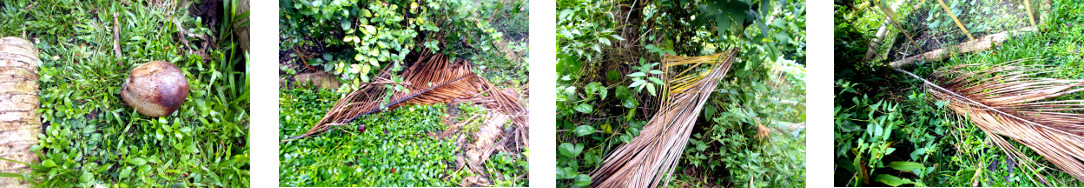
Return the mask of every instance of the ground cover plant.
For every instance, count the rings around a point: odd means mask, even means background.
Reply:
[[[1029,146],[1010,140],[1008,145],[1019,151],[1020,155],[1014,155],[1002,147],[995,146],[997,137],[985,132],[969,117],[952,109],[952,101],[937,97],[924,88],[922,81],[893,70],[887,63],[895,59],[880,59],[866,60],[858,54],[863,54],[882,20],[867,18],[874,13],[849,8],[843,4],[837,4],[836,20],[836,57],[835,160],[835,185],[843,186],[1082,186],[1080,181],[1050,162]],[[952,55],[943,61],[920,61],[904,69],[920,76],[932,75],[938,70],[948,67],[973,64],[964,71],[986,71],[1008,66],[1040,66],[1042,73],[1027,76],[1057,79],[1083,79],[1081,57],[1076,51],[1082,38],[1080,28],[1066,27],[1084,22],[1076,13],[1084,9],[1077,3],[1053,1],[1044,19],[1037,32],[1019,35],[988,51]],[[1071,93],[1050,100],[1078,100],[1084,97],[1082,93]],[[978,22],[996,25],[1000,22],[1016,19],[991,17]],[[1040,167],[1033,171],[1026,166],[1028,160],[1034,160]],[[897,38],[898,33],[890,32],[889,38]],[[894,41],[897,45],[908,39]],[[914,25],[913,21],[901,25]],[[855,5],[868,2],[856,1]]]
[[[512,115],[510,123],[495,125],[487,123],[503,110],[489,102],[470,100],[455,101],[433,100],[436,91],[449,96],[476,93],[480,96],[522,101],[526,106],[528,81],[527,48],[527,1],[471,1],[449,0],[419,1],[354,1],[279,1],[283,13],[280,19],[280,85],[284,92],[280,97],[280,168],[281,186],[527,186],[529,148],[512,141],[484,142],[504,135],[526,135],[525,116]],[[504,147],[486,155],[475,155],[476,147]],[[450,91],[449,86],[456,88],[473,88],[481,85],[488,89]],[[350,107],[338,109],[336,104]]]
[[[232,31],[236,28],[247,27],[247,22],[239,21],[248,15],[222,10],[235,10],[237,3],[232,1],[188,1],[184,4],[169,2],[73,1],[4,1],[0,6],[0,32],[5,36],[20,36],[32,41],[40,52],[41,65],[39,74],[41,107],[39,112],[45,127],[32,151],[39,153],[40,161],[27,162],[34,168],[32,172],[21,174],[3,174],[7,178],[21,178],[41,187],[84,187],[108,185],[123,187],[190,186],[245,187],[249,185],[248,100],[247,53],[241,49]],[[120,97],[120,88],[132,67],[155,60],[167,61],[177,65],[188,79],[191,89],[188,98],[174,114],[157,118],[143,116],[124,104]]]
[[[767,187],[778,186],[805,186],[804,180],[805,172],[804,87],[805,1],[737,1],[725,2],[661,1],[646,3],[631,1],[598,1],[566,0],[557,2],[557,141],[557,177],[559,187],[588,187],[627,177],[596,176],[595,170],[608,165],[608,158],[621,148],[641,136],[660,106],[668,106],[660,97],[669,96],[673,82],[664,75],[680,75],[689,67],[692,74],[707,75],[715,66],[678,65],[669,67],[668,55],[685,56],[700,59],[707,57],[731,57],[718,54],[732,50],[737,53],[727,73],[716,80],[702,108],[677,118],[692,120],[687,142],[677,141],[686,147],[674,153],[680,155],[670,179],[657,182],[629,179],[633,181],[670,187],[709,187],[732,186]],[[656,136],[681,139],[681,135],[651,135]]]

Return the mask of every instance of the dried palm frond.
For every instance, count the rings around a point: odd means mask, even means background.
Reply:
[[[895,69],[923,81],[925,89],[937,99],[947,101],[947,106],[956,113],[967,117],[987,135],[995,145],[1022,162],[1018,163],[1033,173],[1038,175],[1039,164],[1019,151],[1007,140],[1010,139],[1030,148],[1063,171],[1079,180],[1084,181],[1084,104],[1084,100],[1050,100],[1057,97],[1084,91],[1084,80],[1071,80],[1035,77],[1044,73],[1039,66],[1024,66],[1012,65],[1017,60],[982,70],[970,71],[974,69],[980,69],[978,65],[969,64],[943,68],[936,71],[926,80],[912,73],[899,69]],[[1029,175],[1030,180],[1037,184],[1050,183],[1043,176],[1037,175],[1042,183]]]
[[[338,101],[317,124],[304,134],[283,140],[283,142],[307,137],[319,134],[338,126],[345,125],[360,117],[399,107],[405,104],[428,104],[458,102],[471,102],[479,104],[486,108],[514,117],[512,123],[524,128],[527,123],[527,110],[511,92],[502,91],[471,71],[470,64],[463,60],[452,63],[443,54],[426,52],[422,53],[416,62],[403,70],[399,75],[404,81],[405,90],[401,92],[396,92],[384,86],[391,83],[391,71],[386,70],[372,83],[365,84]],[[384,99],[389,99],[387,103],[383,103]]]
[[[688,68],[673,76],[664,76],[667,80],[663,101],[658,111],[643,128],[641,135],[636,137],[630,142],[620,146],[608,156],[602,166],[591,173],[594,187],[657,187],[661,181],[668,181],[669,177],[679,160],[691,134],[694,123],[701,109],[718,83],[719,79],[725,75],[737,54],[736,50],[732,49],[726,52],[713,55],[697,57],[688,57],[670,56],[664,57],[663,73],[668,72],[668,68],[681,65],[688,66]],[[689,72],[693,70],[700,70],[700,65],[711,65],[709,70],[702,72]]]

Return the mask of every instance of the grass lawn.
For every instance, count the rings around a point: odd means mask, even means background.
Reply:
[[[213,19],[215,26],[208,25],[212,20],[189,13],[191,7],[208,8],[194,2],[189,4],[150,4],[146,1],[131,1],[130,5],[118,1],[4,1],[0,6],[0,32],[5,36],[20,36],[32,41],[40,52],[41,114],[46,128],[39,138],[39,144],[31,149],[40,153],[41,162],[32,162],[33,173],[23,175],[43,187],[65,187],[103,185],[126,187],[207,186],[244,187],[249,186],[249,147],[248,142],[249,100],[246,56],[234,40],[224,18]],[[179,66],[190,83],[190,94],[179,110],[169,116],[152,118],[140,115],[120,99],[120,89],[130,70],[138,65],[155,60],[167,61]],[[119,22],[120,56],[114,51],[114,14]],[[186,36],[187,44],[177,37],[178,24],[192,34]]]

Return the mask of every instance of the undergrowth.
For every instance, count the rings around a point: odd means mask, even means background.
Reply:
[[[320,135],[280,144],[280,186],[457,186],[465,177],[475,175],[466,170],[455,170],[456,155],[460,152],[454,137],[441,139],[428,135],[442,132],[447,128],[442,121],[446,108],[443,104],[404,106],[393,110],[368,116],[345,126],[338,127]],[[279,132],[282,139],[303,133],[324,116],[324,112],[336,102],[339,95],[331,91],[319,89],[290,89],[284,91],[280,99],[281,111],[280,124],[284,125]],[[496,186],[525,186],[526,182],[511,182],[514,178],[527,172],[525,155],[515,155],[501,152],[493,154],[485,164],[490,173],[503,175],[503,177],[493,177]],[[457,120],[462,121],[473,115],[484,113],[483,109],[475,105],[463,105]],[[357,129],[361,124],[365,125],[364,133]]]
[[[1041,165],[1050,166],[1033,175],[1016,165],[1018,159],[1013,159],[987,139],[987,135],[968,120],[945,107],[946,101],[937,101],[922,90],[920,81],[891,70],[884,61],[862,61],[856,54],[864,54],[867,46],[859,41],[869,41],[870,24],[848,24],[836,27],[836,36],[846,36],[846,41],[836,40],[835,144],[835,186],[895,186],[904,185],[927,186],[1081,186],[1080,182],[1055,168],[1030,149],[1018,143],[1012,144]],[[1016,65],[1042,65],[1050,72],[1033,76],[1066,79],[1084,79],[1084,65],[1079,61],[1084,56],[1077,51],[1084,38],[1081,28],[1065,26],[1084,23],[1078,14],[1084,7],[1075,3],[1055,1],[1046,24],[1040,28],[1041,32],[1014,37],[992,50],[970,54],[954,55],[943,61],[918,63],[905,69],[921,76],[930,75],[935,69],[964,64],[978,64],[977,70],[985,69],[1004,62],[1031,58]],[[1051,181],[1049,185],[1033,183],[1027,176],[1042,175]],[[1058,97],[1063,100],[1083,98],[1084,93]],[[837,12],[837,18],[848,18],[855,13]]]
[[[666,83],[660,77],[665,73],[661,68],[663,55],[701,56],[719,53],[729,49],[737,49],[739,53],[726,76],[722,78],[701,111],[695,113],[697,118],[689,140],[667,187],[805,187],[805,177],[805,29],[805,3],[801,1],[728,1],[724,2],[660,1],[641,3],[626,1],[562,0],[557,2],[557,86],[556,90],[557,160],[556,174],[558,187],[588,187],[595,181],[590,176],[618,146],[629,142],[641,134],[641,130],[658,110],[659,97],[666,95]],[[686,67],[670,68],[681,71]]]

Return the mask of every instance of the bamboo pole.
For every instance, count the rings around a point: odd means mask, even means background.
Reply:
[[[971,34],[965,27],[958,19],[948,6],[942,1],[944,0],[937,0],[937,1],[943,9],[947,12],[950,17],[961,30],[968,36],[969,40],[975,40],[975,39]]]
[[[886,14],[892,22],[892,23],[900,32],[904,34],[907,38],[915,47],[924,52],[920,45],[917,44],[913,39],[910,34],[899,25],[899,22],[895,15],[894,11],[888,9],[882,6],[881,7],[879,3],[873,3]]]
[[[1028,0],[1024,0],[1026,9],[1027,11],[1029,20],[1033,28],[1034,27],[1038,27],[1036,24],[1034,14],[1032,10],[1030,1]]]
[[[866,54],[864,58],[865,60],[869,60],[875,57],[880,57],[878,51],[884,40],[884,39],[888,32],[888,25],[891,24],[889,19],[885,18],[882,22],[880,27],[868,46]],[[908,0],[899,0],[891,5],[890,9],[894,11],[904,2]]]

